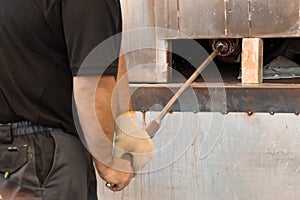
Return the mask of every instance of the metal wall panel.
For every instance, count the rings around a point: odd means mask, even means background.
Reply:
[[[192,37],[196,38],[211,37],[209,38],[217,37],[221,37],[225,35],[225,5],[224,0],[183,0],[179,0],[179,31],[184,34]]]
[[[300,113],[300,86],[297,84],[285,84],[279,85],[273,84],[245,85],[232,85],[228,84],[216,86],[217,85],[211,86],[205,84],[194,83],[192,87],[193,93],[188,92],[183,94],[179,99],[179,101],[176,101],[171,108],[172,111],[191,112],[195,110],[202,112],[249,112],[253,113],[262,112],[287,113]],[[132,95],[131,97],[133,106],[135,110],[154,111],[153,105],[160,105],[165,106],[173,96],[175,91],[178,91],[182,84],[166,84],[162,85],[158,84],[148,84],[146,85],[138,84],[131,85]]]
[[[299,15],[300,5],[299,0],[277,1],[279,0],[214,0],[210,1],[204,0],[155,0],[155,12],[156,26],[165,28],[178,29],[181,33],[194,38],[239,37],[300,37],[300,19]],[[174,33],[167,35],[169,39],[174,38]],[[180,18],[178,22],[177,16]],[[166,38],[164,34],[163,38]],[[182,35],[178,37],[183,37]]]
[[[251,15],[251,19],[250,36],[259,37],[278,37],[287,36],[285,37],[292,36],[299,36],[299,0],[288,0],[284,1],[272,0],[251,0],[251,9],[250,7]]]
[[[166,82],[167,80],[166,76],[162,76],[159,72],[167,71],[167,66],[162,66],[156,65],[157,56],[157,52],[155,48],[155,45],[157,41],[157,36],[154,30],[147,27],[155,27],[154,4],[154,0],[121,0],[122,9],[123,17],[123,27],[122,50],[125,54],[126,60],[126,65],[129,72],[128,75],[129,81],[134,82]]]
[[[226,3],[226,22],[227,36],[230,37],[247,37],[249,34],[249,2],[246,0],[227,0]]]
[[[155,27],[166,29],[170,29],[171,31],[166,30],[160,31],[158,33],[158,37],[161,38],[176,38],[178,35],[178,14],[177,16],[178,8],[178,0],[153,0],[154,2],[154,7],[155,23]]]
[[[120,0],[122,6],[123,22],[123,29],[125,30],[129,30],[139,28],[148,27],[152,27],[155,25],[154,22],[154,11],[153,13],[154,7],[154,1],[152,0]]]
[[[105,188],[104,183],[100,181],[98,185],[100,200],[196,200],[200,199],[211,200],[254,199],[272,200],[293,199],[300,199],[300,124],[300,117],[293,114],[255,114],[250,117],[243,113],[231,113],[224,115],[217,113],[174,113],[168,115],[163,121],[161,130],[154,139],[156,150],[168,146],[174,147],[162,154],[156,155],[145,169],[151,171],[135,177],[130,185],[123,191],[114,193]],[[150,170],[171,159],[175,161],[155,171]],[[147,112],[146,118],[151,117],[154,113]],[[195,134],[195,138],[191,141],[190,134]],[[182,137],[181,142],[172,142]],[[142,113],[139,118],[143,120]]]

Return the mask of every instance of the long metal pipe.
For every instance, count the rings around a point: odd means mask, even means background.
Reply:
[[[158,130],[160,126],[161,121],[165,116],[171,107],[175,102],[181,95],[192,83],[199,75],[212,61],[218,54],[219,52],[223,51],[227,44],[223,43],[225,42],[219,41],[221,42],[216,43],[215,47],[217,47],[215,49],[206,59],[191,76],[181,87],[174,95],[160,113],[158,117],[151,121],[147,127],[146,126],[146,131],[149,135],[152,138]]]

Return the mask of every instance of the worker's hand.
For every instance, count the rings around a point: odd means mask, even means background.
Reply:
[[[127,112],[120,115],[116,118],[116,128],[115,145],[115,149],[114,156],[118,158],[123,158],[124,160],[125,155],[131,154],[132,165],[133,171],[136,172],[140,170],[143,167],[151,160],[154,149],[154,145],[153,142],[145,130],[138,126],[137,118],[135,112]]]
[[[130,162],[122,159],[116,158],[114,158],[112,165],[109,167],[105,165],[99,161],[95,159],[94,160],[95,166],[97,170],[100,177],[107,183],[106,185],[110,190],[114,191],[118,191],[122,190],[129,184],[131,179],[133,175]]]

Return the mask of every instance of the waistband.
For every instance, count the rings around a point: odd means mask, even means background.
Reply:
[[[23,121],[19,122],[16,122],[4,124],[0,124],[0,132],[7,131],[8,131],[12,134],[10,135],[23,135],[35,133],[44,131],[51,130],[51,128],[39,125],[37,125],[31,122],[27,121]]]

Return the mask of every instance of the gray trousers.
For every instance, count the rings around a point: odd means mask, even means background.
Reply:
[[[66,133],[59,129],[51,129],[34,125],[28,122],[20,122],[12,124],[0,126],[0,200],[86,200],[92,200],[97,199],[96,188],[96,181],[94,169],[91,157],[83,145],[78,137]]]

